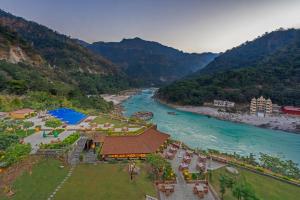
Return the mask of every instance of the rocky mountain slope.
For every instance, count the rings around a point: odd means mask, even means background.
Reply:
[[[0,18],[1,38],[0,55],[2,62],[0,67],[2,80],[10,81],[14,80],[20,83],[20,88],[25,88],[24,93],[28,90],[32,90],[38,88],[57,94],[69,95],[74,93],[95,94],[117,91],[128,87],[128,81],[125,74],[114,64],[101,56],[92,52],[86,48],[78,44],[75,40],[41,25],[13,15],[4,11],[0,10]],[[26,77],[20,73],[24,71],[25,66],[29,69]],[[36,76],[40,80],[44,80],[35,83],[30,77]],[[9,90],[9,84],[7,84],[5,90]],[[36,73],[36,75],[31,74],[30,72]],[[35,87],[31,86],[38,85]]]

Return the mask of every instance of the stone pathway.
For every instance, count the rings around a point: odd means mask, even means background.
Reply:
[[[79,163],[80,161],[80,155],[82,152],[85,146],[87,139],[87,137],[81,136],[80,138],[74,146],[73,151],[72,149],[70,153],[69,154],[68,159],[68,163],[72,165],[75,165]]]
[[[84,153],[84,155],[83,162],[85,163],[89,163],[91,164],[96,162],[97,160],[97,154],[95,154],[93,150],[89,150],[88,152]]]
[[[72,166],[69,171],[67,175],[60,183],[52,193],[47,200],[51,200],[54,199],[54,198],[56,194],[61,188],[65,182],[69,179],[72,174],[75,167],[76,166]]]
[[[49,136],[45,138],[42,135],[42,131],[33,134],[25,138],[24,137],[24,142],[27,143],[31,144],[32,149],[31,154],[37,153],[36,152],[39,148],[39,146],[41,143],[46,144],[51,143],[51,141],[54,141],[60,139],[62,141],[67,137],[73,133],[75,132],[73,131],[65,131],[59,134],[57,138],[52,137],[54,136]]]
[[[184,156],[185,152],[185,150],[181,149],[179,149],[176,154],[173,160],[167,160],[170,162],[173,169],[176,175],[177,183],[175,186],[174,190],[175,192],[168,196],[161,192],[159,193],[160,197],[161,200],[199,200],[199,197],[194,194],[193,191],[194,184],[188,184],[186,183],[182,174],[178,169],[181,162]],[[197,156],[193,154],[191,165],[191,170],[195,172],[196,171],[195,167],[197,160]],[[209,193],[204,196],[203,200],[215,200],[215,199],[209,190]]]

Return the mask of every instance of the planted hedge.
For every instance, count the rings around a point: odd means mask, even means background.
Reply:
[[[30,154],[31,149],[31,145],[29,144],[20,144],[16,143],[18,144],[13,144],[8,147],[4,153],[0,158],[0,167],[7,167],[14,163],[18,162],[18,161]]]
[[[42,149],[60,149],[68,146],[72,144],[79,139],[80,135],[81,134],[77,132],[75,133],[74,133],[70,135],[62,141],[55,143],[45,144],[41,144],[40,147]]]
[[[62,125],[62,122],[59,120],[55,118],[52,118],[50,119],[45,122],[45,126],[53,128],[56,128]]]

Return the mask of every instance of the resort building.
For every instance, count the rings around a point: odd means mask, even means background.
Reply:
[[[216,100],[214,100],[214,106],[219,107],[225,107],[229,108],[230,107],[234,107],[235,103],[230,101]]]
[[[299,115],[300,117],[300,107],[288,106],[284,106],[282,109],[283,112],[287,114],[295,115]]]
[[[270,98],[266,99],[262,96],[257,99],[256,98],[252,98],[250,104],[250,114],[254,114],[259,116],[263,116],[267,114],[268,115],[272,114],[273,110],[273,106],[272,102]]]
[[[147,154],[154,153],[160,150],[167,141],[170,135],[161,132],[157,130],[156,126],[153,126],[140,135],[130,136],[106,136],[104,139],[102,148],[100,153],[103,159],[108,158],[145,158]]]
[[[24,119],[34,113],[35,113],[35,111],[31,109],[27,109],[28,108],[24,109],[18,110],[11,112],[10,113],[10,117],[16,119]]]

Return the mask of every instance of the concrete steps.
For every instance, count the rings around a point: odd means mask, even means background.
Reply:
[[[84,149],[86,142],[88,138],[83,136],[81,136],[79,140],[78,140],[76,145],[75,143],[73,150],[71,150],[70,154],[69,152],[69,156],[68,160],[69,164],[74,165],[78,164],[80,161],[80,155]]]

